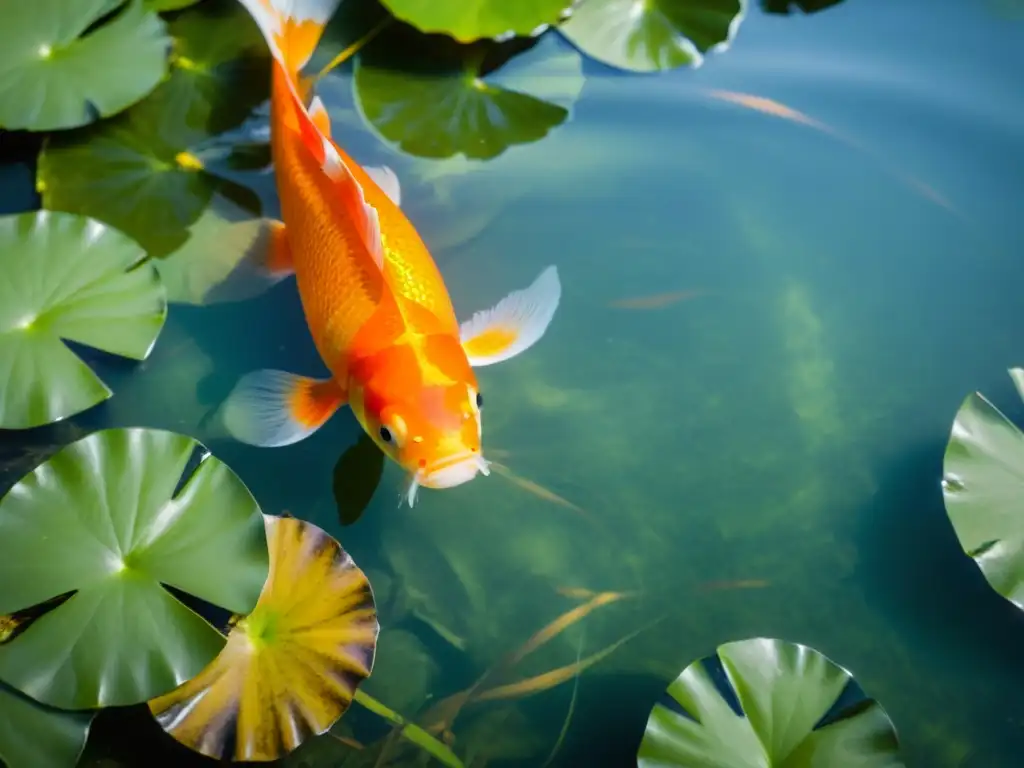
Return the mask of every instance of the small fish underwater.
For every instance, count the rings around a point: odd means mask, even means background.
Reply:
[[[512,292],[494,306],[458,323],[445,283],[424,242],[400,208],[400,181],[389,167],[360,167],[332,140],[329,116],[320,98],[306,92],[308,81],[299,76],[341,0],[240,0],[256,21],[273,55],[270,119],[271,151],[283,222],[270,222],[265,254],[256,254],[260,267],[272,282],[294,275],[308,328],[331,378],[317,379],[277,370],[257,370],[242,376],[221,408],[223,424],[235,439],[254,446],[273,447],[297,443],[317,430],[346,403],[379,449],[409,473],[403,499],[414,506],[419,487],[438,489],[457,486],[490,471],[482,450],[482,397],[473,368],[505,361],[529,349],[545,334],[560,301],[561,287],[556,266],[547,266],[529,287]]]

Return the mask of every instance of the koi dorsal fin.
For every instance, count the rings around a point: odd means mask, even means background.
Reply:
[[[378,267],[383,270],[384,262],[384,252],[378,211],[366,199],[362,188],[329,138],[323,137],[324,158],[323,165],[324,172],[335,184],[344,207],[355,222],[365,244]]]

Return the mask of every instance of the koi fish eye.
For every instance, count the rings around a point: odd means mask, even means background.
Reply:
[[[477,409],[482,409],[483,405],[483,399],[482,394],[478,392],[475,397],[475,401]]]
[[[406,436],[406,424],[403,418],[395,413],[384,419],[387,424],[381,424],[378,431],[381,440],[386,444],[400,447]]]

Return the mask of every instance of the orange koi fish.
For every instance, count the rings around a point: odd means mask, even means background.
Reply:
[[[401,210],[399,179],[389,167],[362,168],[332,140],[330,121],[322,101],[308,92],[299,72],[309,60],[340,0],[240,0],[256,21],[273,56],[270,110],[271,149],[283,222],[272,222],[260,268],[274,280],[294,274],[307,325],[330,378],[316,379],[276,370],[255,371],[241,378],[223,406],[223,423],[236,439],[256,446],[283,446],[302,440],[320,427],[341,407],[348,403],[363,428],[383,452],[410,474],[403,497],[413,506],[419,487],[448,489],[490,471],[482,453],[482,398],[473,369],[512,358],[535,344],[544,334],[559,304],[561,289],[556,267],[548,266],[528,288],[512,292],[490,309],[478,312],[460,325],[444,282],[424,242]]]

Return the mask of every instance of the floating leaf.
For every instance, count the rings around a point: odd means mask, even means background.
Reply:
[[[208,0],[176,17],[169,27],[174,40],[171,74],[148,98],[114,119],[72,134],[51,137],[40,154],[37,181],[45,208],[86,214],[118,228],[136,239],[152,257],[165,257],[181,247],[190,237],[190,227],[200,219],[217,192],[256,217],[261,207],[257,194],[210,171],[226,152],[219,146],[213,154],[206,151],[214,137],[240,124],[267,96],[269,80],[268,58],[258,29],[241,4],[224,0]]]
[[[630,0],[583,0],[575,9],[569,20],[560,26],[560,32],[584,53],[608,65],[626,70],[646,72],[688,66],[701,66],[704,52],[725,50],[731,43],[745,15],[748,0]]]
[[[504,0],[460,0],[456,2],[439,2],[435,0],[382,0],[384,5],[397,17],[424,32],[446,34],[461,42],[468,42],[482,38],[495,38],[502,39],[537,35],[566,16],[572,4],[572,0],[518,0],[511,2]]]
[[[0,502],[0,614],[11,614],[73,590],[74,595],[34,621],[9,642],[0,646],[0,678],[33,698],[67,710],[134,704],[168,691],[201,671],[224,646],[222,634],[168,592],[170,586],[237,613],[253,607],[268,573],[267,545],[258,506],[239,478],[223,463],[204,452],[193,474],[182,476],[200,445],[188,437],[160,430],[115,429],[99,431],[67,446],[18,482]]]
[[[84,747],[94,714],[62,711],[47,707],[0,683],[0,762],[10,768],[74,768]]]
[[[110,397],[112,393],[94,372],[63,343],[67,340],[136,360],[146,359],[162,328],[166,314],[166,297],[158,275],[137,244],[121,233],[91,219],[70,214],[41,211],[0,218],[0,428],[23,429],[56,421],[80,412]]]
[[[0,128],[45,131],[78,127],[122,111],[154,89],[166,73],[169,40],[164,23],[139,0],[75,0],[36,0],[32,2],[9,2],[4,5],[0,41]],[[96,22],[123,5],[116,15],[84,35]]]
[[[692,663],[671,683],[662,702],[653,707],[638,754],[638,768],[718,768],[724,765],[741,768],[841,766],[845,768],[896,768],[903,765],[897,756],[898,740],[889,718],[877,703],[866,698],[834,712],[836,702],[853,679],[850,674],[820,653],[806,646],[770,639],[757,638],[720,645],[716,652],[743,713],[738,713],[723,696],[706,666],[713,658]]]
[[[485,68],[485,49],[434,42],[428,48],[425,43],[385,34],[357,57],[352,81],[359,111],[382,140],[407,153],[427,158],[447,158],[460,153],[471,159],[490,159],[513,145],[538,141],[566,120],[583,84],[581,56],[554,36],[544,36],[532,48],[511,58],[495,71]]]
[[[270,574],[254,611],[233,626],[223,651],[204,671],[181,687],[150,702],[150,709],[162,727],[176,739],[196,751],[219,759],[274,760],[295,749],[309,736],[325,733],[347,710],[359,685],[371,672],[379,628],[371,588],[365,576],[336,541],[314,525],[296,519],[266,515],[265,522],[271,553]]]
[[[965,399],[955,418],[944,460],[943,491],[946,509],[964,551],[974,559],[993,589],[1019,607],[1024,608],[1024,434],[981,394],[973,393]],[[1024,399],[1024,369],[1017,368],[1009,370],[1019,393]]]

